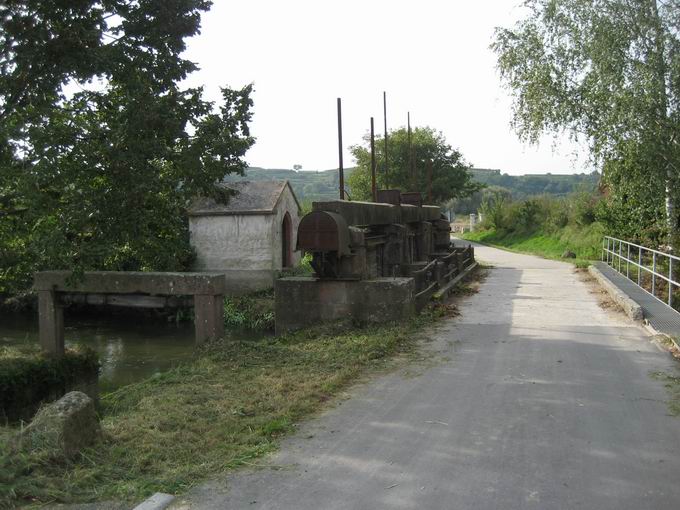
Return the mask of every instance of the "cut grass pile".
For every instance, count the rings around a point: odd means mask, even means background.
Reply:
[[[536,231],[532,232],[508,232],[501,230],[491,229],[468,232],[463,235],[464,239],[523,253],[533,254],[552,259],[557,259],[573,263],[578,267],[587,267],[591,260],[599,259],[600,255],[603,232],[601,224],[594,223],[585,227],[578,227],[570,225],[553,232]],[[576,259],[562,259],[562,254],[568,250],[576,254]]]
[[[102,396],[101,410],[104,441],[70,461],[51,457],[49,452],[11,453],[9,449],[10,438],[17,429],[0,428],[0,507],[55,502],[80,502],[112,499],[135,501],[157,492],[178,493],[207,478],[244,464],[275,449],[279,436],[291,430],[295,422],[319,409],[320,405],[363,373],[387,366],[388,357],[414,352],[414,334],[429,318],[422,316],[407,323],[385,327],[347,330],[339,327],[309,330],[281,337],[247,341],[226,340],[206,346],[196,360],[162,374]]]

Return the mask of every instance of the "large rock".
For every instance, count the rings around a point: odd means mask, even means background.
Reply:
[[[68,393],[59,400],[41,408],[32,420],[31,424],[22,431],[19,442],[21,449],[49,451],[56,456],[72,457],[82,449],[95,443],[101,437],[101,428],[96,414],[93,400],[84,393],[77,391],[73,391]]]

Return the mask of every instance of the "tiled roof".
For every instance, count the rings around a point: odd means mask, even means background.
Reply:
[[[297,199],[287,181],[273,180],[261,181],[240,181],[219,184],[225,188],[234,190],[235,194],[231,196],[226,204],[221,204],[210,198],[199,198],[192,204],[189,214],[194,216],[209,215],[265,214],[272,214],[284,189],[288,186],[296,201]]]

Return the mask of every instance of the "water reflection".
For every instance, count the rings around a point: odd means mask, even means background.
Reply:
[[[67,346],[82,345],[89,346],[99,354],[102,365],[100,385],[103,392],[149,377],[155,373],[164,371],[192,357],[194,353],[194,330],[192,322],[176,323],[169,323],[161,319],[153,318],[118,316],[88,317],[65,317],[65,338]],[[0,345],[7,346],[38,344],[38,326],[36,317],[23,315],[0,315]]]

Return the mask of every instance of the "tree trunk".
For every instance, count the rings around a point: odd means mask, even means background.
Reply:
[[[675,249],[680,248],[680,233],[678,229],[678,221],[674,194],[673,194],[675,178],[672,163],[669,159],[672,133],[669,128],[669,103],[668,99],[669,93],[667,82],[669,71],[664,52],[664,42],[665,34],[661,19],[659,14],[657,0],[649,0],[653,26],[655,35],[654,62],[657,82],[656,91],[658,103],[659,129],[662,142],[661,150],[663,151],[662,157],[665,167],[665,203],[666,221],[669,232],[669,244]]]

